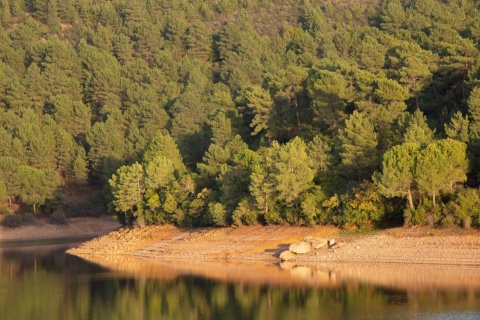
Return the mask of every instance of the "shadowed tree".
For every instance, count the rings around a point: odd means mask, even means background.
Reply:
[[[359,181],[370,177],[375,169],[378,165],[379,159],[378,151],[376,150],[377,144],[377,137],[372,124],[360,113],[356,111],[345,121],[345,127],[340,129],[338,137],[340,143],[339,150],[342,165],[348,174],[353,176]]]

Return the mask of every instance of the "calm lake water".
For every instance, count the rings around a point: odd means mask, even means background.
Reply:
[[[145,266],[138,272],[116,272],[64,253],[69,248],[76,244],[38,244],[33,246],[26,243],[0,245],[0,319],[21,320],[90,319],[94,320],[119,319],[286,319],[292,320],[305,319],[480,319],[480,288],[467,280],[466,284],[446,286],[435,281],[420,283],[416,280],[407,288],[401,280],[398,285],[374,284],[357,280],[340,279],[329,273],[325,273],[325,281],[306,281],[292,282],[292,278],[287,271],[281,271],[279,265],[260,270],[257,276],[262,279],[242,281],[241,272],[232,278],[223,271],[209,270],[204,277],[196,273],[175,272],[175,266],[163,267],[152,276],[145,273]],[[285,285],[277,276],[285,272]],[[267,278],[272,274],[272,282]],[[219,267],[213,264],[212,269]]]

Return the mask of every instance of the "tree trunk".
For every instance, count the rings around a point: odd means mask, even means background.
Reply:
[[[432,200],[434,208],[436,205],[436,195],[434,191],[433,193]]]
[[[407,196],[410,208],[413,210],[414,210],[414,208],[412,196],[410,189],[408,189],[408,193]]]
[[[297,136],[301,129],[300,116],[299,118],[298,102],[298,98],[295,94],[294,99],[294,105],[296,117],[297,123],[297,129],[296,134]]]
[[[33,213],[36,214],[36,204],[33,204]]]

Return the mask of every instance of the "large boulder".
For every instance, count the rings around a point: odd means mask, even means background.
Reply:
[[[325,239],[319,238],[315,238],[310,241],[309,242],[313,250],[314,249],[320,249],[327,246],[327,240]]]
[[[295,258],[295,254],[290,251],[291,250],[286,250],[281,253],[279,257],[281,261],[287,261],[291,260]]]
[[[306,242],[295,242],[290,245],[289,248],[290,251],[296,254],[304,254],[310,252],[311,248],[310,244]]]

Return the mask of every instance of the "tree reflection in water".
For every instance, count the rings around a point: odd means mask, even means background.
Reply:
[[[386,274],[394,274],[398,282],[363,279],[357,276],[370,270],[371,276],[381,277],[381,269],[356,267],[351,270],[338,266],[329,269],[288,266],[286,270],[276,266],[250,266],[235,264],[227,265],[220,263],[182,263],[180,267],[134,258],[105,258],[95,263],[90,263],[80,258],[63,254],[72,245],[53,245],[47,246],[7,248],[0,251],[0,319],[68,320],[73,319],[285,319],[428,319],[459,317],[466,320],[480,317],[480,290],[478,284],[468,280],[469,276],[455,278],[456,284],[448,285],[434,281],[424,282],[408,279],[418,277],[425,278],[418,269],[402,274],[396,274],[402,267],[388,266]],[[440,276],[433,270],[428,270],[436,279]]]

